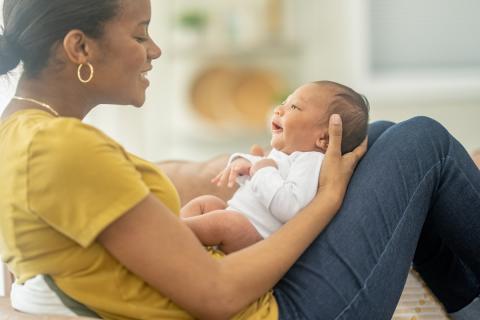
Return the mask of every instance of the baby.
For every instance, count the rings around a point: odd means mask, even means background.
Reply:
[[[297,89],[281,104],[275,108],[271,123],[271,144],[272,150],[267,157],[263,157],[237,153],[231,156],[225,169],[211,181],[219,185],[226,184],[231,187],[237,182],[240,186],[228,203],[214,196],[206,195],[193,199],[182,208],[180,215],[203,244],[209,246],[217,246],[226,254],[243,248],[269,236],[279,228],[310,202],[316,194],[321,164],[329,142],[328,131],[328,123],[331,114],[340,114],[343,123],[342,154],[351,151],[365,139],[367,132],[369,107],[367,99],[348,87],[331,81],[318,81],[303,85]]]

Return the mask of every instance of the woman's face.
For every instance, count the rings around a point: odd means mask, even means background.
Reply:
[[[89,61],[95,69],[94,84],[99,96],[100,103],[117,104],[128,104],[140,107],[145,102],[145,92],[150,83],[146,77],[147,73],[152,67],[152,60],[157,59],[161,54],[161,50],[149,36],[148,27],[151,16],[150,0],[121,0],[119,12],[115,18],[105,24],[105,29],[102,38],[98,41],[100,53],[99,58]]]

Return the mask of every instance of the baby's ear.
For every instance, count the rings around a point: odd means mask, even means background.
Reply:
[[[325,153],[328,147],[329,142],[329,138],[328,133],[317,138],[316,142],[316,146],[319,150],[320,152]]]

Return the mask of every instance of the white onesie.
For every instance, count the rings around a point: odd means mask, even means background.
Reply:
[[[229,201],[227,209],[239,212],[245,215],[251,222],[263,238],[266,238],[278,229],[311,201],[316,194],[321,163],[325,155],[317,151],[307,152],[294,152],[288,155],[274,148],[267,157],[277,162],[278,169],[270,166],[258,170],[253,177],[245,176],[240,177],[236,180],[240,187]],[[239,157],[244,158],[254,164],[264,158],[247,154],[235,153],[230,158],[228,163]]]

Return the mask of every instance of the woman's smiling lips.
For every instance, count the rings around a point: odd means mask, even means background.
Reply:
[[[148,73],[148,71],[143,71],[145,72],[141,72],[140,75],[140,79],[144,82],[145,82],[147,86],[150,84],[150,83],[147,77]]]
[[[152,70],[152,66],[149,66],[149,67],[140,73],[140,77],[142,81],[146,83],[147,87],[150,83],[150,82],[147,77],[148,73],[148,72]]]

